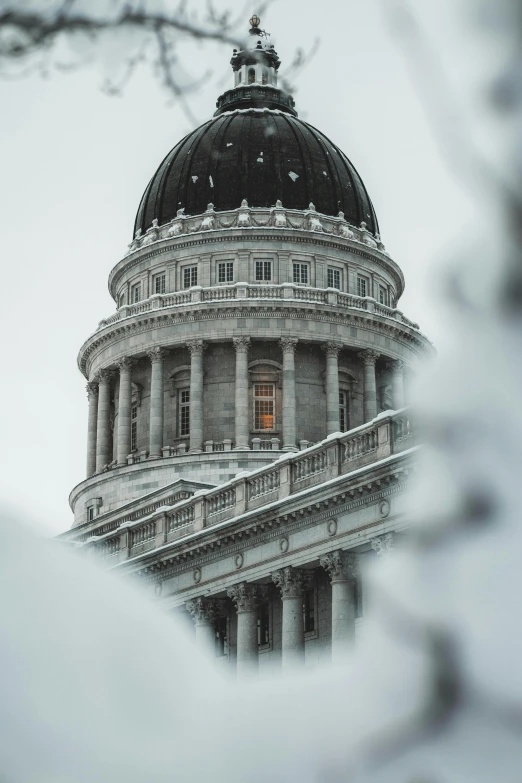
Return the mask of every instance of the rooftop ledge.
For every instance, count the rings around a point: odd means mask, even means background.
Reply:
[[[216,530],[252,515],[259,517],[260,513],[275,511],[285,499],[296,498],[303,493],[336,483],[345,476],[353,477],[367,469],[388,465],[396,456],[412,452],[417,446],[417,435],[407,408],[396,411],[386,411],[367,424],[345,433],[334,433],[320,443],[295,454],[286,454],[269,465],[251,472],[243,473],[219,487],[201,490],[191,497],[171,505],[163,505],[148,515],[133,521],[127,519],[117,529],[100,536],[91,531],[85,539],[80,530],[74,528],[63,536],[72,541],[84,538],[82,543],[93,547],[111,566],[139,558],[159,550],[167,550],[177,543],[201,535],[209,529]]]

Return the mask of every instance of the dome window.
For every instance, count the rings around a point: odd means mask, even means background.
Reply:
[[[248,71],[248,84],[250,85],[255,83],[256,79],[256,75],[255,70],[254,68],[250,68]]]

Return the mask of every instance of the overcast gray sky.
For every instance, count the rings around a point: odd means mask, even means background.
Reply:
[[[171,103],[147,70],[136,76],[122,97],[107,97],[99,90],[105,71],[94,65],[69,75],[0,82],[0,211],[2,226],[3,334],[1,402],[3,466],[0,477],[0,503],[21,512],[51,534],[66,529],[72,520],[67,498],[72,487],[84,478],[87,416],[85,380],[76,367],[77,350],[102,319],[116,310],[107,290],[107,277],[132,238],[133,221],[143,190],[163,157],[192,127],[179,107]],[[318,34],[322,45],[313,62],[301,73],[295,98],[300,117],[317,126],[346,152],[361,174],[377,210],[383,241],[406,275],[406,291],[399,305],[436,343],[442,334],[441,313],[435,297],[439,266],[463,228],[476,218],[472,199],[447,166],[412,82],[410,69],[381,14],[379,0],[279,0],[263,20],[285,66],[297,46],[310,47]],[[192,100],[192,109],[201,123],[214,112],[216,97],[231,84],[230,47],[204,44],[185,47],[187,69],[199,74],[208,67],[214,74]]]

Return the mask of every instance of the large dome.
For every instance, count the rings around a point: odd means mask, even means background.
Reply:
[[[358,173],[340,149],[318,130],[289,113],[269,108],[248,108],[222,113],[188,135],[167,155],[150,182],[141,201],[134,228],[146,232],[156,218],[161,225],[171,220],[182,207],[187,215],[202,214],[211,201],[216,210],[237,209],[246,198],[250,207],[271,207],[279,198],[285,208],[305,210],[312,201],[319,213],[335,216],[342,210],[347,221],[358,226],[364,220],[372,233],[378,233],[377,220],[370,198]]]

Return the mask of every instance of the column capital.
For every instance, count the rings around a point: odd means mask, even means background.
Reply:
[[[151,362],[151,363],[160,362],[164,360],[168,356],[168,351],[161,347],[155,347],[147,351],[147,355]]]
[[[205,346],[203,340],[199,339],[195,339],[193,340],[187,340],[186,345],[188,349],[192,356],[202,356]]]
[[[135,363],[135,359],[128,357],[121,357],[116,363],[116,365],[120,371],[120,372],[126,370],[130,370]]]
[[[402,360],[388,360],[386,363],[386,368],[397,374],[404,375],[405,371],[407,367],[406,363]]]
[[[386,534],[375,538],[370,541],[371,547],[376,553],[378,557],[384,557],[388,555],[394,548],[394,533],[388,533]]]
[[[256,611],[260,602],[267,599],[268,595],[268,586],[264,585],[250,584],[246,582],[242,582],[228,589],[227,594],[232,599],[236,606],[238,612],[251,612]]]
[[[298,341],[298,338],[290,337],[280,339],[280,345],[283,353],[290,353],[294,354],[295,352]]]
[[[101,369],[97,374],[93,380],[99,384],[104,383],[110,383],[115,374],[113,369]]]
[[[329,357],[337,358],[339,353],[342,348],[342,344],[334,342],[328,342],[322,346],[324,353]]]
[[[346,581],[353,580],[357,575],[357,571],[358,565],[357,560],[357,556],[353,553],[340,550],[336,550],[320,558],[320,564],[329,574],[331,581]]]
[[[365,365],[375,365],[375,363],[380,356],[380,354],[373,350],[369,349],[358,353],[358,357],[363,361]]]
[[[310,585],[312,578],[312,573],[290,566],[278,570],[272,574],[272,580],[280,590],[283,599],[288,598],[295,598],[300,597],[305,589]]]
[[[89,401],[93,397],[98,396],[99,392],[98,381],[94,380],[87,383],[86,386],[87,396]]]
[[[247,353],[249,348],[250,342],[250,337],[244,336],[233,338],[234,347],[237,353],[242,352]]]
[[[199,597],[188,601],[185,605],[187,610],[192,616],[196,623],[213,623],[217,618],[226,614],[226,603],[225,599],[208,598],[204,597]]]

